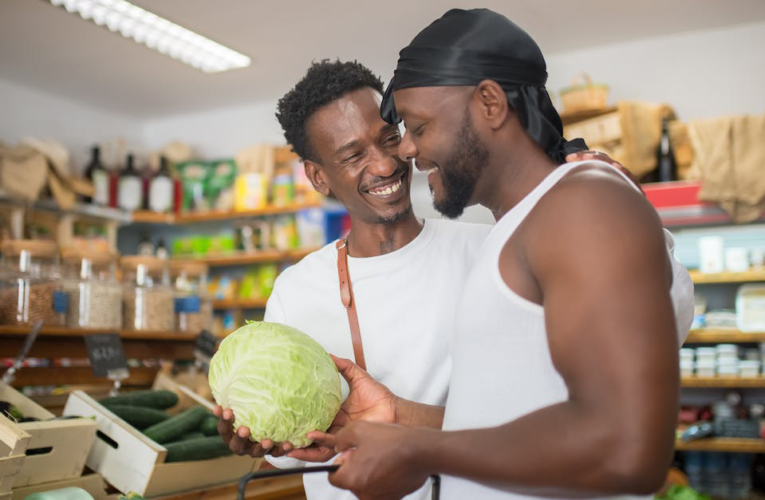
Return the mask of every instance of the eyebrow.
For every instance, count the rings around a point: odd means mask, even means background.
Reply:
[[[346,151],[354,148],[358,147],[358,143],[359,144],[357,140],[354,140],[349,142],[338,148],[335,152],[336,155],[340,155]]]

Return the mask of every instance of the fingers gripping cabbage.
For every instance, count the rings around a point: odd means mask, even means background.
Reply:
[[[235,331],[223,340],[210,365],[209,380],[214,398],[221,407],[233,409],[235,418],[234,427],[244,426],[250,429],[254,441],[270,439],[278,444],[289,441],[296,447],[305,447],[312,443],[305,435],[312,430],[327,430],[341,406],[341,386],[338,371],[333,361],[319,343],[297,329],[277,323],[252,322]]]

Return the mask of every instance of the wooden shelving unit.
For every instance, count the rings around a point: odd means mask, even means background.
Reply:
[[[691,331],[685,341],[686,344],[699,343],[738,343],[761,342],[765,342],[765,332],[743,332],[733,329],[704,329]]]
[[[246,211],[216,211],[175,215],[169,214],[160,214],[148,211],[138,211],[133,213],[132,221],[137,223],[160,224],[187,224],[258,217],[274,215],[294,213],[305,209],[322,207],[322,203],[309,203],[307,204],[294,204],[283,206],[268,206],[261,209]]]
[[[228,300],[217,300],[213,301],[213,308],[216,310],[245,309],[262,309],[266,307],[267,299],[230,299]]]
[[[250,500],[305,500],[306,496],[303,489],[302,476],[296,474],[295,476],[279,477],[250,482],[245,491],[245,499]],[[155,500],[222,500],[236,497],[238,484],[234,483],[207,488],[203,491],[193,491],[175,494],[158,498]]]
[[[194,346],[197,335],[177,332],[149,332],[119,331],[125,354],[128,359],[145,359],[188,360],[194,358]],[[31,358],[54,359],[68,358],[75,359],[84,359],[88,357],[84,337],[96,333],[115,333],[104,329],[71,329],[59,327],[44,327],[27,355]],[[93,377],[90,367],[25,367],[18,372],[13,385],[17,387],[28,385],[60,385],[65,384],[108,385],[112,383],[107,379]],[[0,326],[0,358],[12,358],[16,356],[23,344],[30,327],[23,326]],[[130,378],[122,383],[127,386],[147,386],[151,384],[159,368],[139,367],[130,369]]]
[[[741,272],[703,273],[694,270],[689,272],[694,284],[711,284],[738,283],[761,282],[765,281],[765,270]]]
[[[683,377],[681,381],[682,387],[687,388],[765,388],[765,377],[754,377],[750,378],[736,377]]]
[[[675,449],[678,451],[696,451],[719,452],[744,453],[765,453],[765,439],[720,438],[705,438],[703,439],[688,442],[676,441]]]
[[[216,255],[212,255],[201,258],[178,258],[173,260],[204,263],[211,267],[218,267],[244,265],[250,264],[295,261],[299,260],[316,250],[314,247],[310,249],[302,249],[283,251],[276,250],[247,253],[242,252],[229,254]]]

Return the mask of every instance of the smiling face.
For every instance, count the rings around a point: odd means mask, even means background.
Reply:
[[[316,189],[324,195],[332,194],[344,204],[352,218],[357,218],[369,224],[386,224],[400,221],[411,213],[410,189],[411,167],[396,156],[401,138],[397,126],[389,124],[381,119],[379,110],[381,95],[371,88],[366,87],[348,93],[317,110],[307,123],[307,133],[317,161],[305,160],[306,173]]]
[[[406,127],[406,132],[399,148],[399,156],[408,160],[414,159],[418,169],[428,173],[428,180],[436,209],[449,218],[459,217],[467,206],[475,204],[475,191],[489,158],[488,150],[476,132],[468,107],[468,101],[472,87],[422,87],[395,91],[396,108]]]

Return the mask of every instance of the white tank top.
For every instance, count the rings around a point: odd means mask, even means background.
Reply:
[[[507,241],[541,198],[562,178],[573,169],[587,162],[575,162],[559,166],[530,193],[498,221],[480,250],[475,264],[468,279],[458,311],[452,352],[453,366],[443,428],[447,430],[486,428],[502,425],[539,409],[565,401],[569,397],[565,383],[553,364],[548,344],[543,307],[516,294],[506,284],[499,273],[499,256]],[[462,479],[444,476],[442,494],[443,500],[532,498]]]

